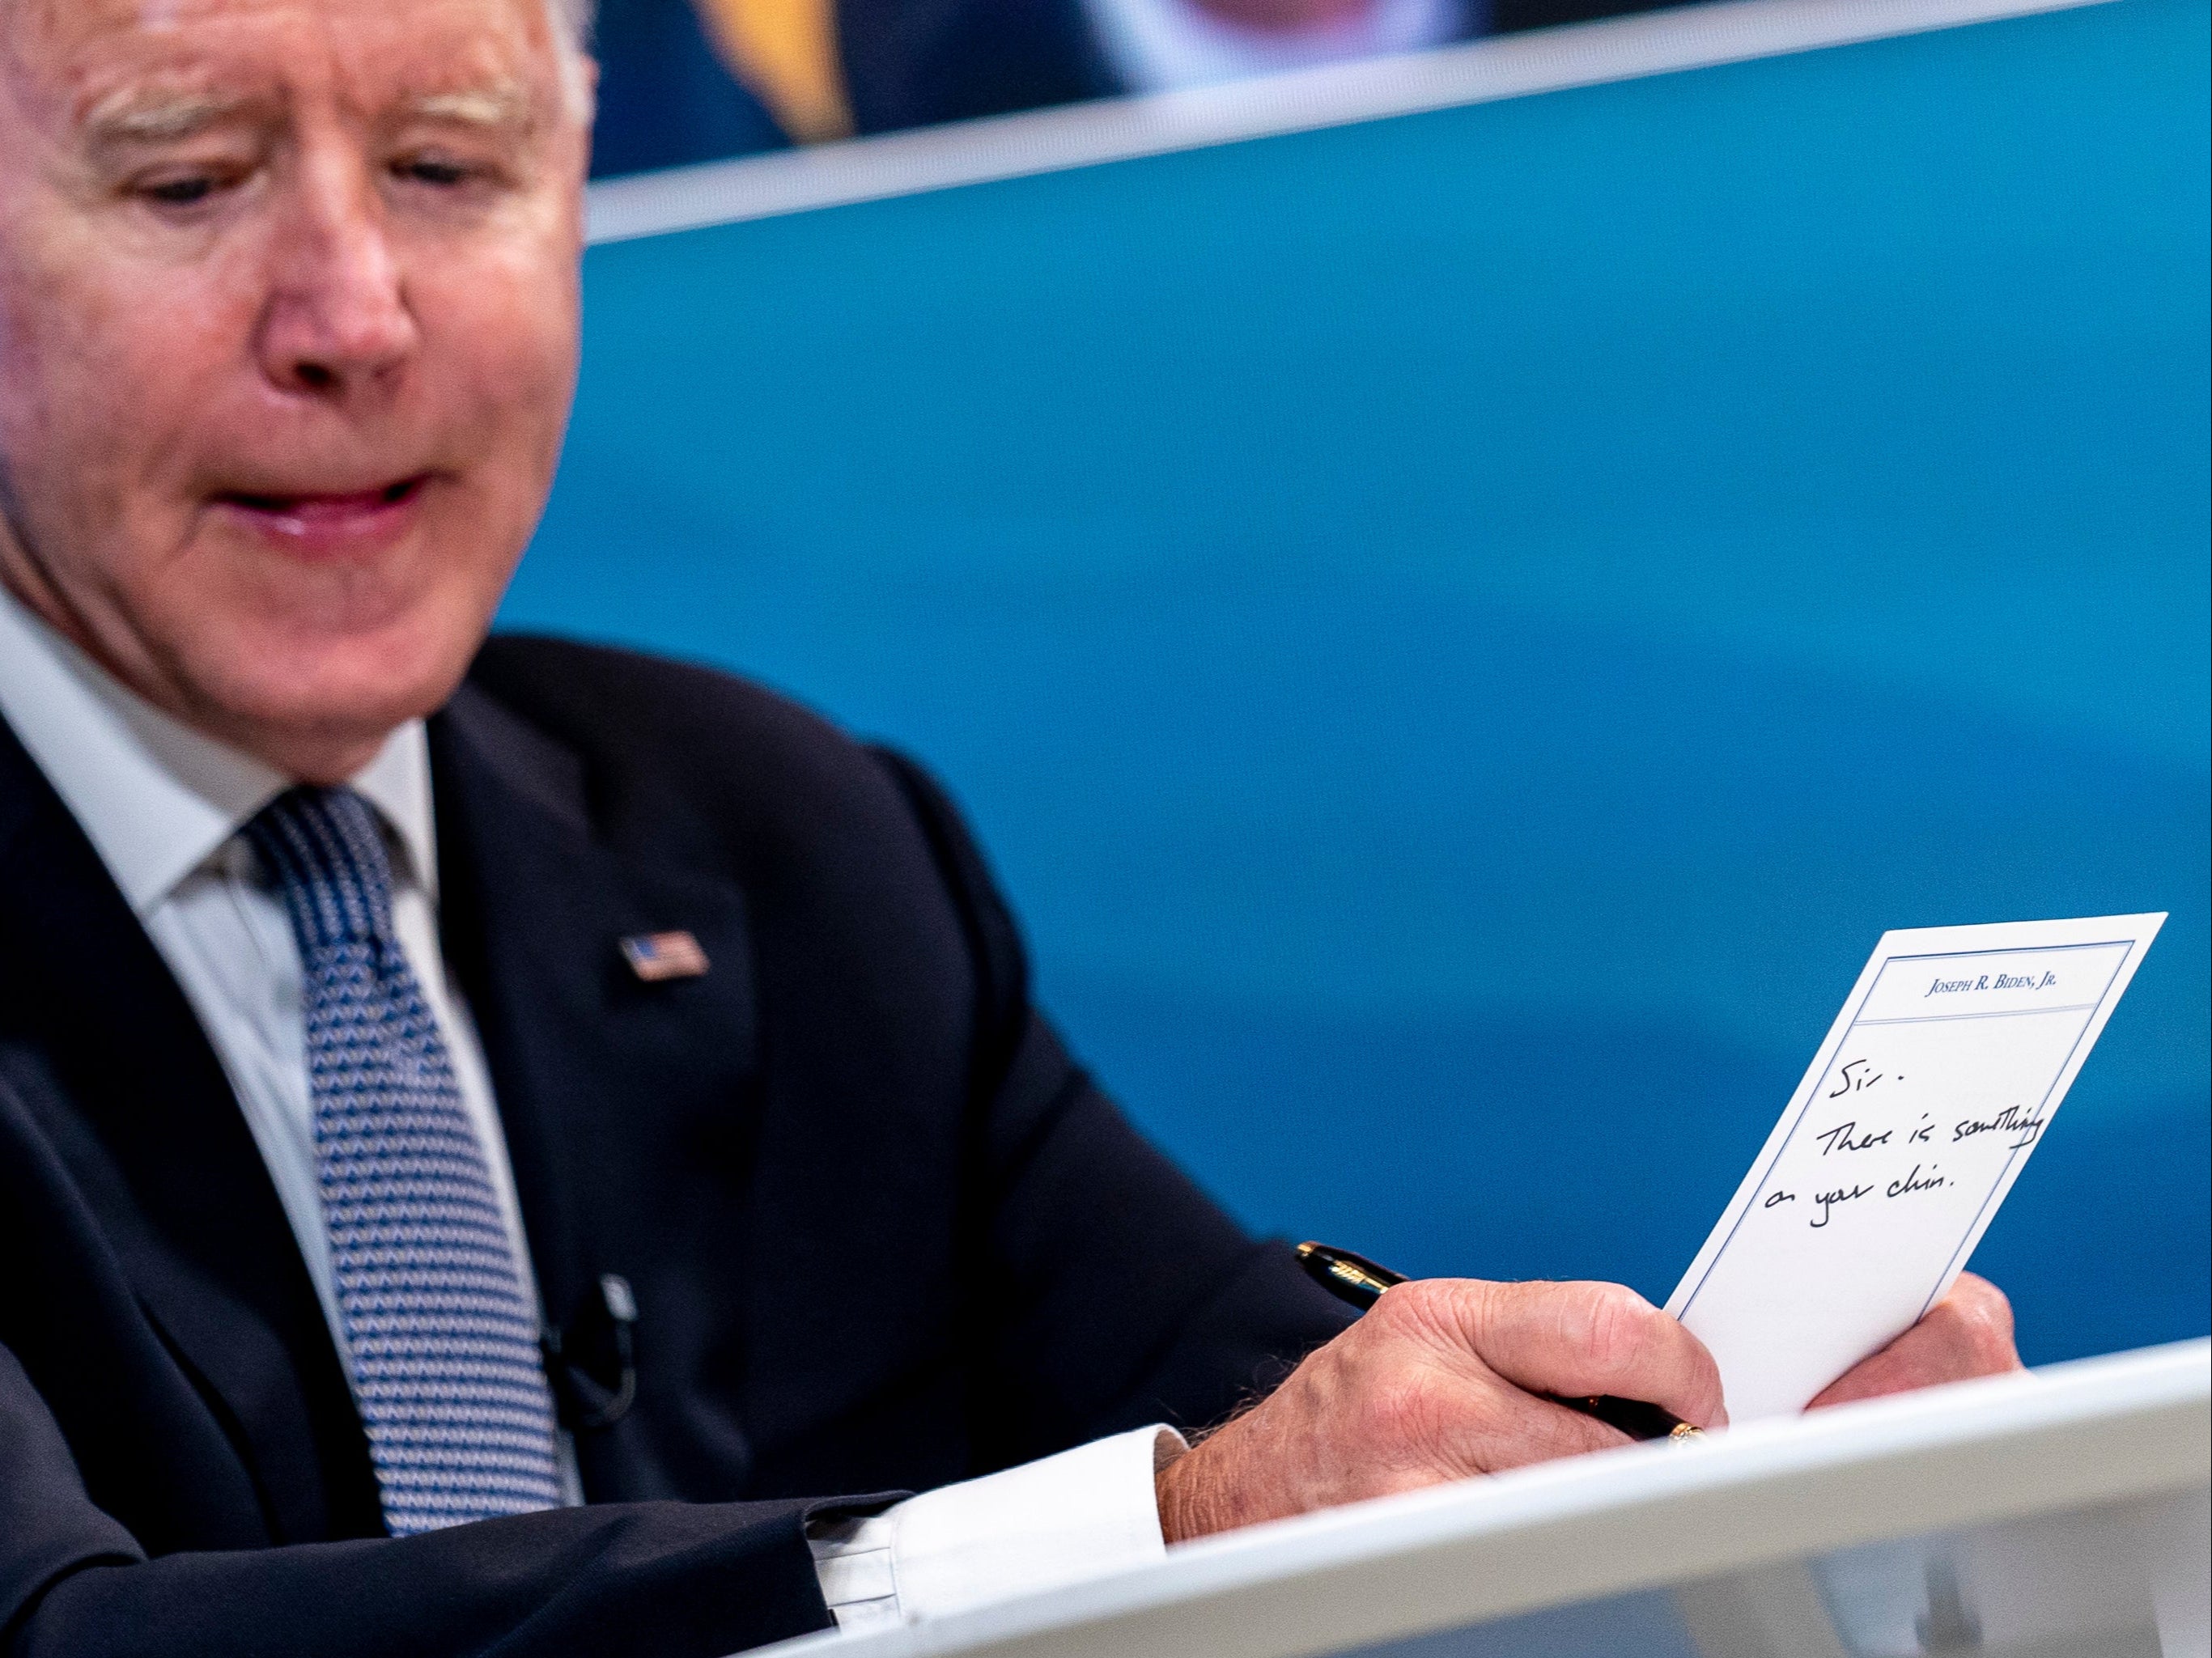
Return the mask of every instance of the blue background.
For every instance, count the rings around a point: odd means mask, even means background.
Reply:
[[[1416,1272],[1616,1277],[1662,1298],[1718,1214],[1884,927],[2169,908],[2173,918],[1975,1262],[2013,1291],[2031,1360],[2200,1334],[2208,1328],[2207,8],[2198,0],[2118,4],[663,237],[590,254],[585,382],[555,502],[503,620],[681,653],[750,671],[925,758],[966,803],[1029,926],[1045,1000],[1128,1108],[1253,1226],[1348,1244]]]

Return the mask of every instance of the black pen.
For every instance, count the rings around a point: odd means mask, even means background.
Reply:
[[[1372,1306],[1387,1289],[1407,1281],[1406,1277],[1355,1254],[1309,1241],[1297,1246],[1297,1258],[1309,1275],[1346,1303],[1364,1310]],[[1569,1397],[1546,1394],[1559,1404],[1593,1417],[1638,1440],[1683,1440],[1702,1436],[1703,1430],[1649,1403],[1606,1395]]]

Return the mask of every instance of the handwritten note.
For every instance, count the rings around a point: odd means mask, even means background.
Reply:
[[[1900,931],[1885,934],[1751,1170],[1668,1305],[1717,1358],[1734,1422],[1799,1411],[1832,1380],[1910,1327],[1948,1291],[2046,1128],[2162,922],[2163,914]]]

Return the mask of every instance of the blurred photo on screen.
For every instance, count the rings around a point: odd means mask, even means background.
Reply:
[[[602,179],[814,143],[1113,97],[1194,88],[1304,69],[1414,52],[1446,45],[1650,9],[1638,0],[599,0],[594,35],[601,76],[592,173]]]

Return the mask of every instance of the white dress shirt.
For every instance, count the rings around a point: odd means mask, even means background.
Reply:
[[[1091,21],[1114,68],[1129,91],[1145,93],[1216,84],[1275,72],[1416,51],[1443,44],[1463,33],[1473,0],[1367,0],[1363,9],[1340,21],[1304,29],[1264,30],[1239,26],[1205,11],[1191,0],[1085,0]]]
[[[176,720],[124,687],[0,587],[0,711],[77,819],[183,990],[224,1068],[306,1262],[341,1360],[351,1370],[322,1208],[307,1063],[301,962],[282,896],[264,883],[242,828],[291,780],[263,763]],[[1154,1495],[1155,1466],[1183,1445],[1170,1430],[1150,1427],[911,1499],[870,1519],[824,1527],[811,1545],[825,1597],[842,1625],[909,1620],[1141,1564],[1164,1552]],[[435,830],[426,731],[415,720],[397,729],[351,784],[380,813],[392,856],[394,929],[447,1047],[464,1108],[480,1142],[526,1295],[538,1296],[491,1080],[466,1005],[447,975],[438,940]],[[559,1447],[568,1500],[582,1501],[571,1444]]]

